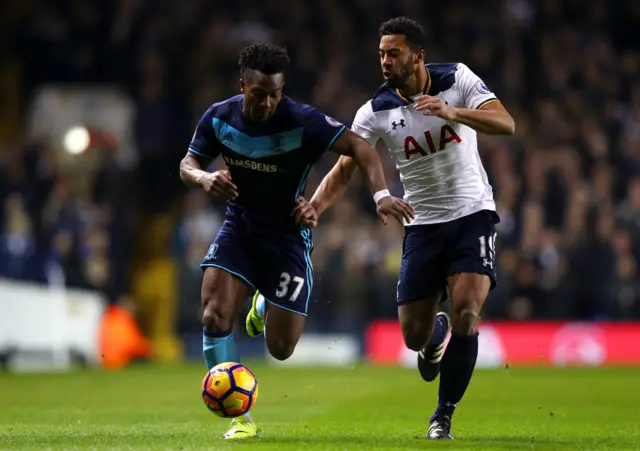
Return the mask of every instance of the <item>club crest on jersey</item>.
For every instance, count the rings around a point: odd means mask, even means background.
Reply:
[[[216,260],[217,258],[216,254],[218,250],[218,244],[215,244],[215,243],[211,245],[205,257],[205,260]]]
[[[488,88],[484,83],[483,81],[479,80],[476,84],[476,90],[482,94],[490,94],[491,91]]]
[[[330,117],[326,115],[325,114],[325,119],[328,124],[334,127],[341,127],[342,125],[341,123]]]
[[[284,147],[284,139],[281,134],[270,135],[272,149],[277,153],[285,150]]]
[[[393,121],[391,125],[392,125],[393,130],[396,130],[398,126],[402,127],[402,128],[406,127],[405,120],[401,118],[399,122]]]

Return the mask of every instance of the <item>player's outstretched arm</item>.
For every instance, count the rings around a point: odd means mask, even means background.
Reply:
[[[210,173],[202,169],[206,164],[203,157],[198,157],[189,151],[180,164],[180,176],[182,181],[189,187],[201,187],[208,193],[214,196],[226,199],[235,199],[238,195],[237,187],[232,183],[230,173],[226,170],[222,170]]]
[[[318,217],[327,209],[336,202],[336,201],[344,192],[347,186],[353,177],[358,168],[357,164],[353,158],[346,156],[341,156],[338,161],[331,170],[324,178],[316,190],[310,202]]]
[[[311,200],[308,202],[302,196],[297,199],[297,204],[292,213],[295,219],[296,224],[300,226],[315,227],[321,214],[334,204],[339,197],[343,194],[346,188],[356,171],[358,167],[354,159],[346,156],[341,156],[338,161],[331,170],[324,178],[316,190]]]
[[[369,186],[374,194],[374,200],[377,206],[378,214],[384,223],[387,224],[387,216],[390,215],[395,218],[402,224],[410,222],[413,218],[413,208],[407,203],[390,195],[387,187],[382,164],[377,151],[362,138],[355,133],[349,130],[345,130],[331,147],[332,151],[346,157],[351,157],[362,171]]]

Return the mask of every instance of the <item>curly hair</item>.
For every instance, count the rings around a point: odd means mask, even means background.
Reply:
[[[268,44],[254,44],[244,48],[239,54],[238,63],[242,76],[246,70],[256,70],[268,75],[286,72],[290,64],[290,59],[286,48]]]
[[[423,28],[417,21],[404,17],[397,17],[388,20],[381,25],[379,29],[379,33],[380,37],[388,35],[404,35],[407,43],[412,51],[423,49],[425,42],[425,33]]]

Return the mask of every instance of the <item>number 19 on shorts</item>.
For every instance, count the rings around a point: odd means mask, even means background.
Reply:
[[[280,276],[280,282],[278,288],[275,293],[278,298],[285,298],[290,292],[289,301],[295,302],[301,292],[305,282],[305,280],[303,277],[295,276],[292,277],[288,272],[282,272]],[[291,286],[292,282],[294,286]]]
[[[493,268],[493,263],[495,259],[495,242],[497,234],[486,236],[480,236],[479,239],[480,258],[483,260],[483,266],[488,266]]]

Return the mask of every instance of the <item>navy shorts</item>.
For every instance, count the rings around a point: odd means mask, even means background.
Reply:
[[[203,271],[208,267],[218,267],[240,278],[248,285],[262,294],[267,301],[281,308],[306,316],[313,283],[313,269],[311,261],[311,254],[313,247],[310,229],[306,228],[296,231],[285,232],[264,230],[258,227],[252,227],[241,219],[228,219],[224,223],[200,266]]]
[[[475,273],[488,275],[491,280],[491,290],[495,287],[497,278],[495,260],[495,243],[496,235],[495,226],[500,220],[494,211],[483,210],[450,222],[433,224],[409,226],[405,228],[402,259],[398,283],[397,300],[399,304],[426,299],[440,292],[446,297],[447,277],[460,273]]]

